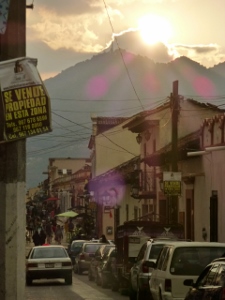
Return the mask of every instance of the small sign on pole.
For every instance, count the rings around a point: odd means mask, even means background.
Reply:
[[[0,87],[1,89],[0,94],[1,98],[0,105],[2,123],[0,121],[0,142],[5,142],[17,140],[42,134],[52,131],[51,126],[51,118],[50,101],[49,96],[36,67],[37,65],[37,59],[29,58],[25,57],[2,62],[0,64]]]
[[[180,195],[181,193],[181,172],[163,172],[163,184],[164,194],[169,195]]]

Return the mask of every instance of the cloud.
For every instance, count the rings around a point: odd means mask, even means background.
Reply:
[[[138,30],[133,28],[134,29],[129,29],[118,34],[113,34],[112,39],[107,45],[107,48],[113,47],[113,49],[117,49],[118,47],[122,49],[125,49],[135,54],[145,56],[151,59],[156,62],[167,62],[171,61],[174,57],[174,55],[169,47],[162,43],[158,43],[156,44],[150,45],[144,42],[139,31]]]
[[[88,12],[93,14],[98,12],[101,11],[102,7],[102,1],[100,0],[91,0],[73,1],[75,0],[69,1],[69,5],[63,1],[59,0],[56,0],[52,1],[52,5],[50,5],[50,1],[42,0],[38,0],[38,5],[35,5],[35,2],[34,5],[34,9],[41,7],[43,11],[44,10],[59,16],[67,16],[84,15]]]
[[[107,15],[104,10],[104,7],[101,1],[101,7],[98,5],[99,1],[89,1],[85,0],[85,4],[79,5],[79,9],[78,12],[75,8],[76,13],[72,13],[74,9],[70,7],[70,13],[66,14],[65,9],[61,11],[59,8],[60,4],[55,5],[51,8],[43,3],[37,10],[34,19],[32,19],[32,12],[28,11],[27,36],[27,43],[38,40],[45,43],[54,50],[56,50],[60,48],[73,49],[74,52],[97,53],[101,52],[105,46],[105,33],[100,33],[106,27],[102,24],[106,22],[108,26],[108,31],[107,35],[110,36],[111,30],[108,21]],[[121,18],[120,12],[116,9],[109,8],[111,17],[118,16]],[[81,8],[82,5],[89,6],[89,9],[85,8]],[[77,2],[84,2],[83,1],[74,1]],[[72,6],[78,6],[73,4]]]
[[[219,50],[219,46],[217,44],[201,45],[203,44],[197,45],[187,45],[179,44],[175,44],[174,47],[178,49],[183,49],[192,50],[196,52],[197,53],[211,53],[213,51],[217,51]]]
[[[62,47],[59,49],[53,51],[48,45],[43,42],[37,41],[33,41],[32,43],[28,43],[26,51],[28,57],[33,57],[38,59],[38,64],[37,68],[41,74],[42,80],[52,77],[56,76],[59,72],[64,70],[72,66],[93,56],[94,53],[74,52],[73,48],[67,49]]]
[[[106,0],[107,11],[102,0],[93,0],[71,1],[66,5],[60,0],[54,0],[50,6],[50,1],[40,0],[35,5],[33,10],[27,10],[27,46],[29,56],[41,58],[44,63],[41,69],[42,74],[45,73],[44,77],[54,76],[54,72],[58,73],[62,70],[74,63],[90,57],[107,49],[112,43],[114,49],[121,48],[136,54],[148,57],[156,62],[166,63],[179,56],[186,56],[208,67],[212,66],[220,62],[224,61],[224,50],[216,44],[194,44],[190,45],[186,44],[168,44],[158,43],[154,45],[149,45],[144,42],[137,28],[132,28],[134,20],[124,17],[125,9],[127,5],[127,10],[131,9],[132,0]],[[108,18],[109,13],[110,19]]]
[[[225,60],[224,50],[222,47],[216,44],[205,44],[207,45],[199,44],[193,44],[188,45],[184,44],[174,44],[170,46],[176,54],[178,56],[186,56],[195,61],[207,67],[212,67],[217,64]]]
[[[151,59],[156,62],[162,63],[166,63],[178,57],[182,56],[186,56],[195,61],[207,67],[211,67],[219,63],[224,61],[225,57],[223,48],[217,44],[189,44],[167,44],[159,43],[151,45],[145,43],[142,39],[139,31],[135,28],[131,28],[117,34],[113,34],[112,39],[107,44],[107,48],[113,47],[113,49],[117,49],[118,47],[139,55],[145,56]]]

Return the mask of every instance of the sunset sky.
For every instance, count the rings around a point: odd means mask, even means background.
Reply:
[[[157,62],[168,62],[179,56],[184,55],[206,67],[210,67],[225,61],[225,39],[222,31],[225,27],[225,0],[64,0],[27,0],[27,4],[34,4],[34,9],[27,9],[27,51],[26,56],[38,59],[38,69],[43,80],[55,76],[68,68],[88,59],[107,49],[125,49],[133,53],[148,57]],[[78,133],[81,128],[76,124],[80,116],[83,122],[90,128],[89,133],[85,133],[83,137],[83,144],[88,142],[91,132],[90,112],[86,102],[82,102],[83,109],[75,110],[67,109],[71,102],[65,102],[63,109],[56,106],[61,104],[57,99],[51,99],[53,111],[52,119],[54,130],[52,134],[39,136],[29,139],[28,148],[27,176],[28,180],[28,186],[34,186],[39,182],[42,171],[46,169],[48,156],[58,157],[65,155],[72,157],[76,153],[74,146],[79,147],[80,136],[71,136],[71,129]],[[112,100],[111,106],[107,107],[107,111],[113,111],[113,115],[117,116],[119,109],[115,110],[116,105]],[[76,123],[72,122],[76,118]],[[134,107],[138,106],[135,102]]]
[[[157,62],[165,62],[170,61],[174,58],[184,55],[206,67],[210,67],[214,65],[225,61],[225,40],[223,32],[225,25],[225,0],[219,0],[92,0],[27,0],[27,4],[34,4],[34,9],[27,9],[27,56],[38,58],[38,69],[43,80],[54,76],[79,62],[87,59],[109,47],[114,39],[113,49],[121,48],[151,58]]]

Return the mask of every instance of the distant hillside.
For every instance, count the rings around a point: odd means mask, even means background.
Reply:
[[[28,157],[27,178],[28,186],[37,184],[40,179],[42,172],[46,170],[49,157],[79,157],[90,156],[87,147],[89,138],[92,133],[91,114],[95,114],[99,116],[130,116],[144,109],[150,109],[161,104],[166,101],[172,91],[172,84],[174,80],[179,80],[179,94],[187,98],[192,98],[201,102],[210,102],[216,105],[224,104],[225,86],[225,62],[211,68],[206,68],[198,63],[186,57],[180,57],[169,63],[156,63],[148,58],[122,51],[123,59],[119,50],[95,55],[92,59],[81,62],[63,71],[53,78],[44,81],[51,99],[53,132],[48,134],[28,139],[27,146]]]
[[[225,90],[224,80],[225,78],[225,63],[220,64],[212,68],[206,68],[198,63],[186,57],[180,57],[169,63],[154,63],[151,59],[123,51],[124,62],[122,59],[120,52],[118,51],[103,53],[95,56],[91,59],[77,64],[69,68],[53,78],[46,80],[45,83],[51,97],[65,97],[83,100],[109,100],[118,99],[122,100],[129,99],[135,99],[134,102],[138,103],[136,94],[134,91],[135,88],[139,98],[145,103],[144,98],[160,97],[169,95],[171,91],[172,83],[175,79],[179,81],[179,93],[184,96],[188,95],[209,97],[215,97],[215,91],[217,95],[223,95]],[[90,81],[96,79],[104,79],[107,85],[102,93],[88,94],[87,88]],[[199,94],[196,88],[196,83],[203,84],[203,78],[208,79],[208,82],[216,88],[210,91],[205,85],[206,90],[204,95]],[[108,109],[108,102],[105,107]],[[100,87],[96,85],[96,90]],[[127,103],[124,107],[127,108]],[[111,113],[114,113],[112,109]]]

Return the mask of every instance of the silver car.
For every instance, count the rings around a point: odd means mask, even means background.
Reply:
[[[26,259],[26,284],[31,285],[33,280],[38,279],[46,279],[61,278],[65,279],[65,284],[72,285],[72,263],[70,258],[64,246],[58,245],[47,245],[45,246],[36,246],[31,249]]]
[[[83,244],[81,249],[79,253],[75,258],[74,267],[74,273],[81,274],[85,271],[88,271],[90,266],[91,261],[95,254],[95,253],[100,246],[103,245],[104,245],[104,243],[92,242],[87,242]]]

